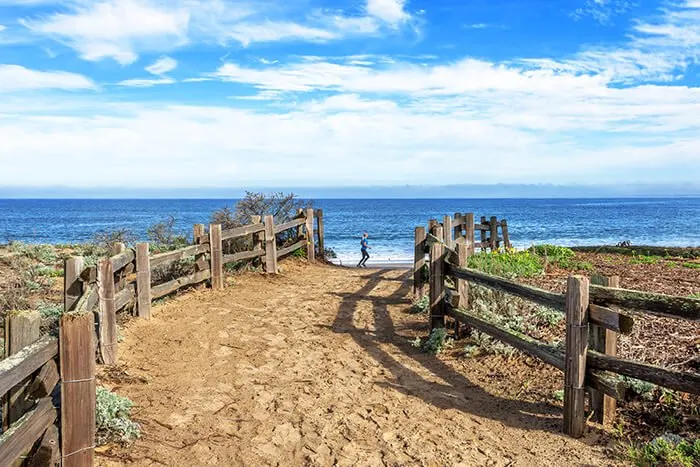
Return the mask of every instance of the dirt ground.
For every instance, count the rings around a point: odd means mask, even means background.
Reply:
[[[410,345],[413,338],[427,335],[426,315],[409,314],[411,281],[406,270],[357,270],[324,265],[308,265],[290,260],[283,263],[283,273],[275,278],[252,273],[230,277],[225,291],[204,290],[183,294],[154,309],[151,321],[134,320],[123,330],[124,340],[119,349],[121,366],[103,375],[101,383],[134,400],[133,418],[142,425],[144,435],[129,448],[100,447],[97,465],[252,465],[296,465],[555,466],[618,465],[608,457],[607,438],[592,423],[582,440],[572,440],[561,434],[561,406],[529,393],[527,380],[554,377],[561,384],[563,375],[529,359],[512,366],[487,359],[463,359],[449,355],[434,357]],[[522,389],[513,394],[513,378],[522,381]]]

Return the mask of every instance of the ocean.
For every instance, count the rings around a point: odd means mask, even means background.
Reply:
[[[390,262],[410,261],[413,254],[414,226],[427,224],[428,219],[458,212],[474,212],[477,221],[481,216],[507,218],[512,244],[521,248],[540,243],[551,243],[565,246],[611,244],[627,240],[637,245],[700,246],[700,198],[633,199],[335,199],[314,200],[314,206],[324,210],[327,246],[335,250],[340,260],[347,264],[359,259],[359,241],[363,231],[369,232],[373,261]],[[211,199],[164,200],[160,199],[109,200],[3,199],[0,203],[0,243],[19,241],[34,243],[69,243],[90,241],[97,231],[126,228],[145,240],[147,226],[173,215],[178,229],[190,235],[194,223],[208,223],[212,212],[225,206],[235,206],[235,200]]]

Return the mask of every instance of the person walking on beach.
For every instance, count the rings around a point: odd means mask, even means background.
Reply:
[[[362,267],[366,268],[366,263],[370,256],[367,250],[372,248],[368,244],[368,233],[366,232],[362,234],[361,243],[361,249],[362,257],[360,261],[357,266],[358,268],[362,268]]]

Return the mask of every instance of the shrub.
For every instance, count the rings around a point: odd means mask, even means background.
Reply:
[[[693,269],[700,269],[700,263],[688,262],[686,262],[682,264],[683,267]]]
[[[452,347],[453,343],[452,339],[448,338],[447,331],[445,328],[436,328],[431,331],[430,335],[426,341],[423,345],[424,350],[435,355],[440,354],[444,350],[448,348]]]
[[[625,376],[621,376],[621,378],[626,385],[636,394],[644,398],[650,398],[656,386],[652,383]]]
[[[151,225],[147,230],[147,236],[152,245],[149,245],[154,252],[160,252],[174,250],[188,246],[188,239],[186,235],[178,234],[175,228],[175,217],[169,216],[163,221]]]
[[[512,250],[504,253],[494,252],[481,252],[469,257],[468,264],[469,268],[476,269],[484,272],[490,274],[508,278],[523,277],[532,277],[540,275],[543,271],[541,258],[533,254],[529,251],[518,251]]]
[[[546,307],[540,306],[535,310],[534,315],[537,321],[537,324],[552,327],[556,326],[564,318],[564,314],[556,310],[551,309]]]
[[[413,313],[427,313],[429,309],[430,302],[429,301],[429,296],[424,295],[412,303],[410,310]]]
[[[37,309],[42,317],[42,318],[47,319],[58,319],[64,311],[64,307],[60,304],[41,302],[37,307]]]
[[[641,255],[636,255],[631,259],[630,260],[630,264],[657,264],[658,262],[658,257],[653,256]]]
[[[555,401],[559,401],[560,402],[564,400],[564,390],[557,390],[553,392],[552,396]]]
[[[57,255],[55,249],[52,245],[43,244],[31,245],[20,242],[12,242],[9,246],[12,253],[16,255],[25,257],[31,260],[47,265],[54,265],[57,260]]]
[[[292,253],[292,256],[298,258],[307,258],[307,252],[305,248],[299,248]]]
[[[134,404],[128,398],[120,396],[103,387],[98,387],[96,393],[96,423],[97,427],[96,438],[96,442],[99,446],[111,442],[117,442],[123,444],[127,444],[137,439],[140,435],[140,426],[136,423],[130,420],[130,410]]]
[[[94,243],[101,249],[103,254],[112,250],[117,243],[123,243],[127,245],[132,245],[136,242],[138,237],[129,229],[121,228],[123,229],[97,231],[93,238]]]
[[[700,293],[693,293],[695,294],[690,294],[689,297],[690,298],[700,299]]]
[[[679,436],[668,433],[664,435],[656,438],[650,442],[638,447],[630,447],[628,453],[630,460],[637,466],[641,467],[664,466],[674,466],[691,467],[700,464],[700,439],[693,442],[688,441]]]
[[[541,245],[533,245],[530,249],[534,254],[541,257],[545,257],[549,259],[549,261],[555,262],[564,259],[569,259],[575,257],[574,251],[569,248],[548,244],[543,244]]]

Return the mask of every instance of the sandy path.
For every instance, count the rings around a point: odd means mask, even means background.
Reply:
[[[144,426],[144,436],[129,449],[114,449],[99,456],[98,465],[253,465],[494,465],[609,465],[601,447],[593,446],[593,434],[580,441],[570,440],[559,433],[561,409],[547,404],[523,402],[497,397],[469,380],[454,364],[422,353],[408,343],[413,337],[426,333],[426,318],[408,314],[410,286],[406,270],[352,270],[319,265],[313,266],[287,261],[280,277],[249,274],[230,278],[225,291],[190,292],[155,309],[152,321],[133,321],[125,330],[119,356],[128,375],[147,378],[148,384],[137,380],[118,383],[116,390],[135,401],[134,418]]]

